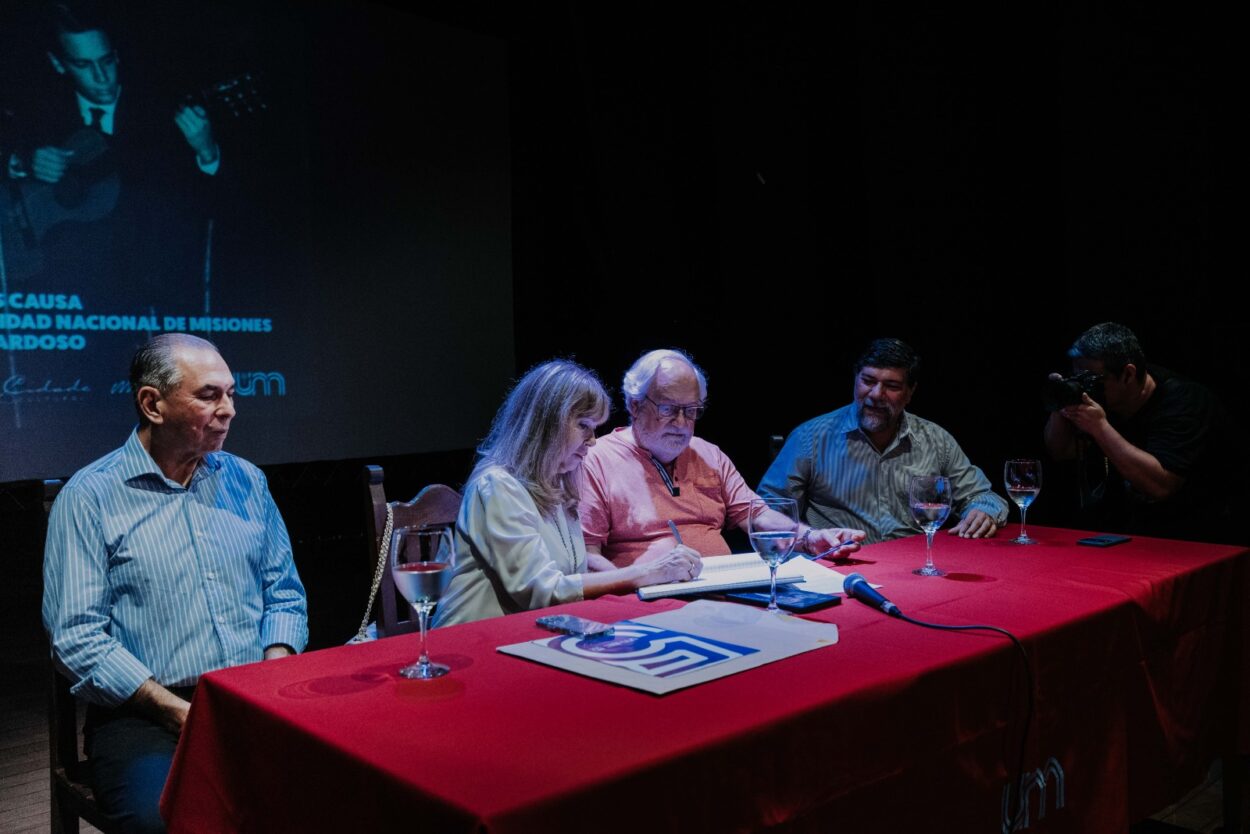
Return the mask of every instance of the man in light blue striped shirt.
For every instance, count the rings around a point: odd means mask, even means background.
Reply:
[[[962,517],[949,532],[971,538],[993,536],[1008,518],[1007,502],[993,492],[985,474],[971,463],[950,434],[937,425],[904,411],[915,390],[919,359],[911,347],[896,339],[879,339],[872,342],[856,364],[854,403],[801,424],[788,438],[757,489],[761,496],[793,497],[798,501],[805,522],[814,526],[861,528],[869,533],[866,542],[873,543],[922,532],[911,513],[908,492],[909,482],[914,475],[944,475],[951,479],[954,512]]]
[[[131,365],[131,381],[140,422],[124,446],[82,469],[66,484],[52,510],[45,553],[43,615],[57,665],[72,682],[72,692],[89,702],[86,743],[96,795],[105,810],[121,819],[126,831],[164,830],[157,806],[196,680],[213,669],[284,656],[303,649],[308,638],[305,593],[294,566],[288,534],[260,470],[221,450],[234,415],[234,378],[212,343],[186,334],[164,334],[140,348]]]

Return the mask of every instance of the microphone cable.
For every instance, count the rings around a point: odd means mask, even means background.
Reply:
[[[1008,808],[1011,804],[1010,799],[1014,797],[1018,806],[1010,815],[1009,824],[1003,829],[1007,832],[1014,831],[1024,812],[1024,801],[1023,778],[1028,736],[1034,713],[1034,682],[1027,652],[1017,637],[1005,629],[989,625],[948,625],[931,623],[915,619],[898,611],[894,616],[909,623],[926,628],[945,631],[963,631],[984,630],[996,632],[1009,638],[1019,652],[1023,663],[1027,687],[1026,711],[1015,780],[1009,780],[1008,785],[1009,797]]]

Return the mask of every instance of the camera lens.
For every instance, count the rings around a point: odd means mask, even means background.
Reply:
[[[1067,406],[1081,403],[1084,389],[1079,380],[1074,378],[1054,379],[1048,378],[1044,385],[1042,395],[1043,403],[1047,411],[1054,412]]]

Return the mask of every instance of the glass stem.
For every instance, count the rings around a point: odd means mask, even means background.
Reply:
[[[1026,521],[1027,507],[1021,507],[1021,526],[1019,539],[1023,540],[1027,539],[1026,526]]]
[[[427,651],[427,639],[428,619],[432,606],[429,602],[421,602],[414,606],[418,617],[418,621],[420,637],[420,655],[418,663],[422,668],[430,666],[430,662]]]
[[[926,530],[926,569],[934,569],[934,564],[932,556],[932,544],[935,531],[931,530]]]
[[[767,610],[772,611],[779,611],[776,599],[776,582],[777,564],[769,563],[770,573],[770,602]]]

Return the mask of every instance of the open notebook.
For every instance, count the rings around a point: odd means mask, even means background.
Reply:
[[[645,600],[712,592],[764,587],[769,585],[769,570],[767,565],[755,552],[743,554],[703,557],[703,567],[699,577],[694,580],[646,586],[637,590],[638,598]],[[804,582],[805,578],[799,562],[808,561],[798,557],[781,565],[777,572],[777,585],[785,585]]]

